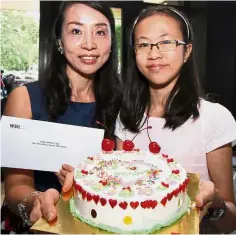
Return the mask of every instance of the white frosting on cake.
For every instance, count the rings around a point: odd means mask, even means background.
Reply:
[[[71,212],[82,220],[94,226],[113,232],[151,232],[164,226],[169,225],[174,222],[188,210],[189,200],[186,190],[186,186],[188,183],[187,174],[184,168],[171,158],[166,155],[160,154],[156,154],[146,151],[134,151],[130,152],[118,151],[111,153],[101,154],[98,156],[89,156],[86,161],[82,162],[75,171],[74,183],[75,189],[74,198],[71,203]]]

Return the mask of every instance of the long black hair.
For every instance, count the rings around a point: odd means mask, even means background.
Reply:
[[[63,1],[60,6],[57,16],[54,23],[51,38],[51,43],[52,43],[49,63],[48,63],[46,75],[47,77],[43,82],[43,88],[45,95],[47,112],[48,112],[50,121],[55,121],[58,116],[64,114],[69,104],[71,97],[71,89],[69,85],[69,79],[66,73],[66,68],[67,62],[65,56],[60,54],[58,50],[58,41],[61,37],[62,30],[62,26],[64,19],[64,15],[67,8],[74,4],[81,3],[86,5],[102,13],[109,21],[111,29],[111,41],[112,39],[111,52],[108,61],[98,70],[94,76],[94,91],[96,102],[96,113],[94,119],[94,126],[98,127],[95,121],[97,120],[102,123],[108,128],[109,132],[113,135],[115,126],[115,122],[120,106],[120,81],[118,77],[118,57],[115,30],[115,22],[112,11],[105,3],[96,1]]]
[[[188,44],[193,42],[193,34],[191,25],[183,13],[172,7],[161,5],[157,6],[153,6],[143,10],[133,24],[129,33],[128,57],[129,65],[125,73],[124,81],[125,85],[125,90],[124,90],[122,106],[120,112],[120,118],[125,128],[132,132],[138,132],[146,109],[150,109],[150,97],[149,84],[147,80],[138,69],[135,61],[134,42],[134,33],[135,27],[139,22],[148,17],[157,14],[164,14],[173,18],[179,21],[184,41]],[[163,118],[165,118],[165,123],[164,128],[169,128],[173,130],[179,127],[191,117],[195,119],[199,116],[198,108],[200,93],[200,89],[199,80],[194,59],[193,50],[187,61],[182,67],[181,70],[180,75],[167,100],[164,107],[164,113]]]

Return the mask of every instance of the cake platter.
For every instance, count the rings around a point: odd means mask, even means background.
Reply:
[[[41,232],[45,233],[60,234],[109,234],[109,232],[96,228],[90,226],[73,217],[70,212],[69,205],[69,200],[73,193],[71,192],[63,196],[60,199],[57,204],[57,208],[58,216],[56,220],[50,223],[48,223],[45,219],[41,219],[34,224],[31,228],[31,230],[39,233]],[[198,191],[199,183],[199,178],[200,180],[199,174],[188,173],[188,178],[189,176],[190,182],[187,188],[189,196],[192,202],[188,213],[183,216],[176,222],[170,226],[164,228],[153,233],[154,234],[199,234],[199,209],[195,207],[194,199]]]

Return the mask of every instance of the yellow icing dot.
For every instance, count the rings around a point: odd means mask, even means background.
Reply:
[[[180,207],[182,203],[181,204],[181,199],[179,197],[178,202],[178,207]]]
[[[124,222],[124,224],[128,225],[132,224],[132,217],[129,216],[125,216],[123,220]]]

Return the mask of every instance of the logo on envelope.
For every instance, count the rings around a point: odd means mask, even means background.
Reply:
[[[19,129],[24,129],[24,127],[18,124],[10,124],[10,128]]]

